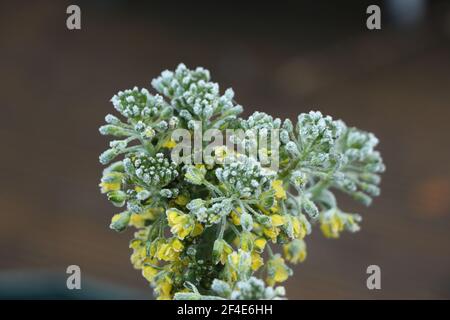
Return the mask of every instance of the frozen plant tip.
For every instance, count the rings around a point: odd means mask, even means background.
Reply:
[[[100,128],[100,134],[114,136],[109,148],[100,155],[100,162],[106,166],[100,183],[101,191],[121,211],[113,216],[110,227],[119,232],[133,226],[136,230],[130,243],[132,264],[152,286],[157,299],[284,299],[285,289],[279,285],[294,273],[287,263],[295,264],[305,260],[307,254],[305,238],[316,224],[327,238],[338,238],[343,231],[358,232],[361,218],[358,214],[344,212],[338,207],[334,192],[340,191],[368,206],[379,193],[380,174],[385,169],[380,153],[374,149],[379,142],[374,135],[346,125],[343,121],[335,120],[316,111],[300,114],[296,123],[276,118],[261,112],[256,112],[246,119],[241,118],[242,107],[235,102],[233,89],[228,89],[221,95],[218,83],[211,82],[209,71],[201,67],[191,70],[181,63],[175,71],[165,71],[150,83],[158,93],[152,94],[146,89],[135,88],[119,92],[110,100],[123,119],[110,115],[105,116],[106,124]],[[256,147],[261,154],[274,156],[275,152],[249,134],[245,136],[233,135],[229,139],[244,147],[236,150],[221,146],[214,147],[215,163],[184,163],[173,160],[172,153],[179,143],[172,135],[176,130],[183,129],[193,133],[200,123],[202,132],[212,128],[224,132],[229,129],[256,132],[272,140],[279,137],[277,169],[265,167],[258,158],[247,155],[247,151]],[[193,159],[194,154],[184,156]]]

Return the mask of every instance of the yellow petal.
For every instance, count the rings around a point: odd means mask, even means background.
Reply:
[[[171,244],[173,249],[177,252],[178,252],[182,251],[184,247],[183,243],[179,240],[175,238],[172,242]]]
[[[116,191],[120,190],[121,186],[121,183],[119,182],[110,182],[112,183],[106,182],[102,182],[98,185],[101,187],[101,191],[102,193],[106,193],[112,191]]]
[[[141,228],[145,226],[145,219],[139,214],[133,213],[130,218],[130,220],[129,224],[137,228]]]
[[[259,238],[255,240],[254,244],[256,249],[258,249],[260,251],[264,250],[264,248],[267,242],[264,238]]]
[[[112,224],[113,223],[117,221],[121,218],[121,214],[114,214],[111,220]]]
[[[274,242],[275,242],[277,237],[279,233],[279,229],[274,227],[272,228],[263,228],[263,233]]]
[[[177,145],[174,139],[169,139],[167,140],[166,140],[162,146],[169,149],[172,149]]]
[[[285,220],[283,216],[276,214],[275,214],[271,216],[270,217],[272,221],[273,226],[280,226],[284,224],[285,222]]]
[[[191,234],[192,237],[195,237],[199,235],[203,232],[204,229],[202,224],[198,223],[195,224],[197,225],[195,225],[193,230]]]
[[[189,199],[184,195],[179,195],[179,196],[175,198],[175,203],[181,206],[185,206],[188,203]]]
[[[234,225],[240,225],[240,218],[238,214],[234,211],[232,211],[231,214],[231,218]]]
[[[272,183],[272,187],[275,191],[275,197],[279,199],[285,199],[287,198],[285,189],[283,187],[283,181],[281,180],[274,180]]]
[[[257,271],[264,263],[262,258],[258,253],[254,252],[252,252],[251,256],[252,262],[251,267],[253,271]]]
[[[142,270],[142,274],[144,278],[148,280],[150,282],[152,282],[154,278],[158,272],[158,270],[150,266],[144,266]]]

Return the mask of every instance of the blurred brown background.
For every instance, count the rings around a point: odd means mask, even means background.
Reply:
[[[444,1],[396,0],[382,2],[382,30],[370,31],[365,28],[367,2],[360,1],[334,2],[330,1],[266,4],[248,1],[246,5],[231,2],[186,4],[141,3],[117,1],[74,1],[82,10],[82,31],[69,31],[66,27],[66,8],[70,3],[63,1],[2,1],[0,5],[0,103],[1,109],[0,208],[0,297],[39,297],[38,287],[64,292],[67,265],[75,264],[82,268],[84,297],[151,298],[152,294],[145,281],[130,265],[128,243],[132,233],[118,234],[107,228],[115,210],[99,192],[98,183],[102,168],[97,159],[108,140],[97,133],[106,113],[114,112],[109,100],[116,91],[137,85],[150,88],[150,80],[165,69],[173,69],[181,61],[192,67],[199,65],[207,67],[222,89],[232,86],[247,115],[259,109],[284,119],[314,109],[377,134],[387,167],[382,184],[382,194],[370,208],[363,208],[343,197],[340,206],[350,211],[361,212],[364,218],[361,233],[344,235],[340,240],[325,240],[317,229],[307,241],[309,250],[307,262],[296,267],[295,276],[286,284],[290,299],[325,298],[388,298],[450,298],[450,159],[448,122],[450,115],[450,3]],[[380,265],[382,273],[382,290],[369,291],[366,287],[366,267],[372,264]]]

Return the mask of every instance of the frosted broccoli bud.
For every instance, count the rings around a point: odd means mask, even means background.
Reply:
[[[105,151],[99,156],[99,160],[101,164],[105,164],[104,165],[109,163],[115,158],[119,155],[119,151],[115,149],[109,149]]]
[[[119,232],[125,230],[128,225],[130,219],[131,213],[128,211],[126,211],[119,214],[114,215],[111,222],[110,227],[112,229]]]
[[[161,153],[159,153],[154,157],[149,157],[144,154],[136,154],[127,156],[124,160],[124,165],[128,174],[136,178],[140,182],[148,186],[161,187],[165,186],[175,179],[178,175],[176,164],[172,162]]]
[[[129,89],[119,92],[110,99],[116,110],[120,112],[124,117],[135,120],[150,119],[148,118],[154,117],[162,113],[166,117],[170,116],[171,111],[170,108],[164,100],[162,96],[158,95],[151,95],[146,88],[139,90],[136,86],[132,89]]]
[[[195,217],[197,221],[206,225],[206,227],[220,222],[222,217],[227,216],[231,212],[234,207],[232,201],[229,199],[224,199],[220,201],[216,201],[213,199],[209,202],[214,202],[211,206],[208,202],[201,199],[195,199],[190,202],[186,206],[189,210],[191,214]]]
[[[275,289],[272,287],[266,287],[263,281],[254,277],[251,277],[247,280],[243,281],[239,281],[230,296],[231,299],[240,300],[263,300],[284,299],[285,291],[283,287],[276,287]]]
[[[212,283],[211,289],[220,296],[226,298],[228,298],[231,294],[231,289],[228,283],[218,279],[214,279]]]
[[[129,136],[131,132],[128,130],[120,126],[114,125],[104,125],[99,128],[99,132],[103,135],[109,135],[117,137],[124,137]]]
[[[339,142],[338,149],[345,158],[345,163],[342,168],[343,178],[335,180],[335,185],[340,189],[349,194],[356,200],[366,205],[370,205],[372,198],[381,194],[378,185],[380,181],[379,173],[383,172],[385,168],[383,161],[379,152],[375,150],[379,140],[371,133],[354,128],[350,128],[345,131]]]
[[[274,179],[275,173],[269,170],[267,170],[261,167],[260,163],[253,158],[242,155],[230,155],[225,158],[224,161],[223,167],[219,168],[215,170],[216,176],[220,182],[223,182],[230,194],[237,195],[242,198],[257,198],[263,192],[269,189],[272,180]]]
[[[242,228],[246,231],[251,231],[253,227],[253,220],[251,215],[245,212],[241,216],[240,221]]]
[[[272,149],[272,137],[276,137],[284,144],[288,143],[290,139],[288,131],[282,128],[282,123],[279,118],[275,118],[263,112],[255,112],[246,119],[240,119],[239,126],[244,132],[244,136],[235,135],[231,137],[233,142],[243,146],[246,151],[252,151],[253,149],[263,151],[260,149]],[[265,145],[260,144],[264,141]],[[278,141],[276,141],[276,142],[278,146]]]
[[[281,127],[281,121],[279,118],[275,118],[275,119],[271,116],[263,112],[254,112],[249,118],[245,120],[241,120],[241,124],[242,128],[246,130],[251,129],[280,129]]]
[[[215,128],[218,128],[230,121],[236,119],[236,115],[242,112],[242,107],[233,102],[234,93],[232,89],[227,89],[223,95],[220,95],[219,84],[210,81],[209,71],[202,68],[197,68],[193,70],[188,69],[184,64],[180,64],[174,72],[169,71],[165,71],[157,78],[152,81],[152,85],[156,90],[170,99],[172,105],[176,108],[179,113],[180,117],[188,121],[193,120],[207,120],[206,125],[210,125]]]
[[[174,72],[166,70],[162,72],[160,76],[152,80],[151,84],[158,92],[170,98],[175,98],[180,96],[190,88],[192,84],[196,84],[200,81],[210,81],[210,75],[209,71],[201,67],[199,67],[194,70],[189,70],[185,65],[180,63]]]
[[[108,192],[107,196],[109,201],[111,201],[114,205],[118,207],[122,207],[124,205],[127,198],[127,197],[126,193],[120,190],[118,190],[114,191]]]
[[[299,145],[300,150],[305,152],[308,151],[316,153],[329,153],[332,149],[337,139],[338,139],[345,127],[343,123],[338,121],[334,121],[330,116],[323,116],[319,111],[312,111],[306,114],[300,114],[298,117],[298,121],[296,127],[297,134],[300,142]]]
[[[325,143],[329,144],[332,142],[334,127],[332,118],[328,116],[323,117],[320,111],[312,111],[308,113],[303,113],[298,116],[298,121],[296,127],[296,131],[300,138],[302,143],[301,146],[304,149],[311,146],[320,146],[323,148],[322,144]]]

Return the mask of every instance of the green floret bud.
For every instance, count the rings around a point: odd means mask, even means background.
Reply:
[[[270,185],[275,176],[274,172],[261,167],[260,163],[253,158],[242,155],[233,155],[225,157],[223,166],[215,170],[216,178],[226,186],[229,193],[240,197],[241,198],[257,198],[265,191],[270,190]]]
[[[161,153],[157,153],[155,157],[149,157],[144,154],[138,154],[130,155],[124,159],[124,163],[125,169],[129,175],[133,176],[139,180],[137,181],[147,186],[161,187],[165,186],[175,179],[178,175],[177,167],[175,163],[172,162]]]

